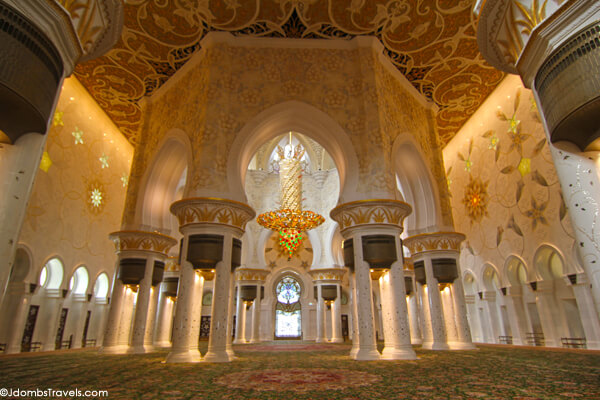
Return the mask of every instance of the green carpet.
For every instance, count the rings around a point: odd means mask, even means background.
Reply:
[[[385,361],[363,362],[352,361],[347,356],[350,345],[312,345],[308,343],[298,343],[298,351],[291,351],[296,347],[289,343],[270,344],[234,346],[238,360],[223,364],[163,364],[166,354],[165,350],[145,355],[100,355],[92,350],[75,351],[47,354],[0,357],[0,387],[16,389],[50,388],[55,389],[108,390],[110,399],[341,399],[560,399],[565,398],[600,399],[600,354],[483,346],[477,351],[438,352],[417,350],[419,359],[415,361]],[[206,352],[206,343],[202,343],[202,352]]]

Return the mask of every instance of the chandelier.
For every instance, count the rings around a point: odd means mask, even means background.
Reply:
[[[302,243],[302,233],[308,230],[316,228],[324,222],[324,217],[314,211],[302,210],[302,187],[301,182],[302,176],[301,159],[305,151],[301,145],[293,146],[292,141],[292,133],[289,132],[289,149],[278,146],[277,151],[279,158],[281,209],[266,212],[257,216],[257,223],[266,228],[278,232],[280,245],[288,255],[288,260],[292,257]]]

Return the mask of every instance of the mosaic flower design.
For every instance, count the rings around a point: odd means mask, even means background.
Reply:
[[[42,156],[39,167],[42,170],[47,173],[52,164],[52,160],[51,160],[49,155],[47,151],[45,151]]]
[[[523,157],[521,159],[517,168],[521,175],[523,177],[531,172],[531,160],[532,159]]]
[[[73,130],[72,135],[75,139],[75,144],[83,144],[83,137],[84,133],[76,126],[74,132]]]
[[[102,169],[110,167],[108,162],[109,158],[104,152],[99,159],[99,160],[101,163],[101,167]]]
[[[62,119],[64,114],[64,112],[60,111],[56,111],[53,117],[53,126],[64,126],[64,123]]]
[[[91,190],[90,197],[90,201],[94,207],[99,208],[102,203],[103,199],[103,197],[102,193],[99,189],[95,188]]]
[[[481,221],[483,217],[488,215],[487,211],[488,199],[488,191],[487,193],[488,182],[484,182],[478,178],[474,178],[471,176],[468,184],[465,189],[465,193],[462,201],[465,207],[468,216],[472,223]]]
[[[525,212],[526,216],[531,219],[532,227],[533,232],[537,228],[538,224],[548,225],[548,222],[544,215],[544,211],[546,210],[548,203],[544,202],[538,204],[536,200],[532,196],[531,201],[531,208]]]

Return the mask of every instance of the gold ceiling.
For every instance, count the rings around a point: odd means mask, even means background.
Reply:
[[[349,39],[359,35],[374,35],[383,43],[386,53],[394,65],[414,86],[417,90],[436,103],[440,109],[437,120],[441,140],[445,145],[502,79],[503,74],[488,65],[478,51],[472,14],[473,0],[188,0],[126,0],[124,29],[120,40],[114,48],[104,56],[78,66],[74,73],[134,145],[142,116],[138,102],[144,96],[149,95],[168,80],[200,47],[199,41],[210,31],[227,31],[237,35],[269,37]]]

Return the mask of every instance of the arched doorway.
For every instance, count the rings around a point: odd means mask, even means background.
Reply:
[[[302,339],[302,328],[301,305],[300,301],[301,293],[301,287],[298,281],[293,276],[285,276],[280,280],[276,286],[276,297],[277,301],[275,309],[275,339]]]

